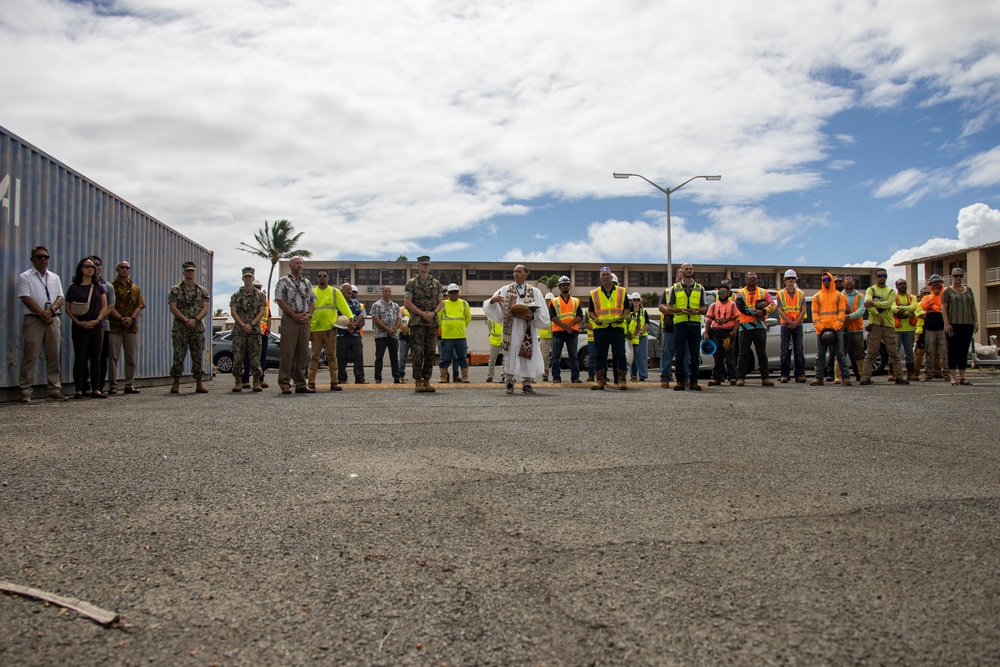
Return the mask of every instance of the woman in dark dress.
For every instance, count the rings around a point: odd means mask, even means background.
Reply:
[[[66,293],[67,312],[72,322],[71,336],[74,350],[74,369],[75,399],[84,398],[83,389],[89,361],[91,367],[98,368],[103,341],[102,319],[108,315],[107,297],[102,286],[94,280],[96,265],[90,257],[85,257],[79,261],[71,284]],[[94,398],[107,398],[96,386],[90,395]]]

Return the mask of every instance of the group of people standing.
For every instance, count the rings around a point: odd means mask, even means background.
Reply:
[[[123,393],[137,395],[140,391],[136,386],[138,320],[145,306],[140,288],[131,281],[131,264],[124,259],[116,265],[116,278],[110,283],[103,279],[101,272],[103,261],[96,254],[79,259],[70,284],[64,293],[60,277],[48,269],[50,254],[47,246],[32,247],[30,258],[33,267],[18,276],[17,295],[26,310],[22,324],[22,361],[19,373],[20,402],[28,404],[31,400],[35,365],[40,354],[45,353],[47,400],[62,401],[69,398],[62,393],[60,360],[61,342],[61,319],[64,309],[71,322],[71,337],[74,353],[73,375],[76,399],[88,397],[103,399],[118,393],[119,360],[124,351],[125,369]]]

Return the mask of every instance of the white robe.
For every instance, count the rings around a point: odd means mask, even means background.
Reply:
[[[539,343],[539,331],[549,327],[550,323],[548,304],[538,288],[525,286],[534,291],[534,306],[538,307],[531,322],[518,318],[512,319],[511,328],[510,348],[504,359],[504,374],[512,380],[516,375],[533,381],[535,376],[544,373],[544,362]],[[509,285],[505,285],[493,294],[503,296],[504,300],[494,303],[489,298],[483,305],[486,315],[491,319],[502,323],[507,309],[506,295]],[[532,328],[532,355],[530,359],[519,357],[518,352],[528,326]],[[523,304],[525,300],[519,296],[516,303]]]

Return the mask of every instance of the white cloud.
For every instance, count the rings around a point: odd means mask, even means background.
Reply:
[[[897,250],[891,254],[889,258],[881,262],[869,260],[852,265],[861,266],[882,266],[886,268],[891,280],[902,277],[905,272],[903,268],[893,266],[897,263],[957,250],[968,247],[1000,241],[1000,210],[994,209],[983,203],[977,203],[962,208],[957,215],[957,238],[936,237],[932,238],[917,246]]]
[[[875,198],[902,198],[894,205],[901,208],[912,207],[928,196],[949,196],[975,187],[994,186],[1000,184],[1000,145],[988,150],[966,158],[954,165],[929,171],[913,168],[903,170],[882,182],[873,192]]]
[[[748,224],[762,224],[762,235],[779,244],[803,219],[769,219],[757,205],[775,194],[807,190],[821,185],[831,142],[824,133],[830,118],[859,104],[894,105],[919,82],[928,84],[937,100],[956,100],[977,110],[967,132],[980,131],[997,112],[997,3],[896,0],[862,3],[781,1],[697,3],[513,0],[499,4],[416,0],[407,3],[245,2],[237,0],[120,0],[100,5],[39,0],[6,0],[0,30],[0,60],[32,65],[0,69],[5,123],[15,132],[215,251],[217,275],[235,274],[247,257],[233,249],[267,220],[289,218],[305,235],[302,243],[320,257],[386,257],[429,246],[449,247],[448,235],[483,225],[486,236],[496,232],[490,218],[525,213],[534,198],[619,196],[631,192],[609,178],[612,169],[634,170],[677,182],[692,173],[725,173],[720,187],[692,189],[692,200],[717,206],[709,229],[692,230],[678,217],[674,252],[715,258],[736,251]],[[601,228],[562,248],[642,258],[660,255],[662,228],[642,221],[601,223],[622,236],[610,239]],[[932,171],[928,190],[996,182],[997,157],[989,153],[952,180]],[[899,175],[878,189],[912,204],[928,193]],[[855,138],[841,132],[836,141],[849,146]],[[642,246],[625,247],[621,238],[639,240]]]

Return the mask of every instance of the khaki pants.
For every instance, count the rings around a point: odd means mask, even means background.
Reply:
[[[19,386],[22,392],[30,392],[35,378],[35,364],[40,353],[44,351],[46,372],[47,390],[49,394],[61,391],[60,361],[61,325],[58,317],[54,318],[51,325],[46,325],[42,318],[27,314],[23,319],[22,328],[23,352],[19,378]]]
[[[309,341],[310,327],[308,323],[303,324],[286,315],[282,315],[281,322],[281,351],[278,377],[279,387],[283,389],[290,388],[293,380],[297,389],[304,389],[306,385],[306,358]]]
[[[543,372],[545,376],[548,376],[550,372],[551,358],[552,342],[551,338],[540,338],[540,350],[543,356],[544,368]]]
[[[310,332],[310,338],[312,349],[308,373],[308,381],[310,386],[314,386],[322,352],[325,348],[331,384],[337,384],[338,367],[337,354],[337,328],[331,328],[330,330]]]
[[[880,343],[884,343],[896,378],[906,378],[899,355],[895,327],[874,325],[868,334],[867,343],[867,350],[862,371],[862,382],[870,380],[872,375],[874,360],[880,355]]]
[[[118,367],[119,356],[124,348],[125,386],[134,388],[134,382],[137,366],[137,356],[138,340],[137,333],[124,333],[120,334],[110,334],[109,379],[109,389],[117,389]]]

